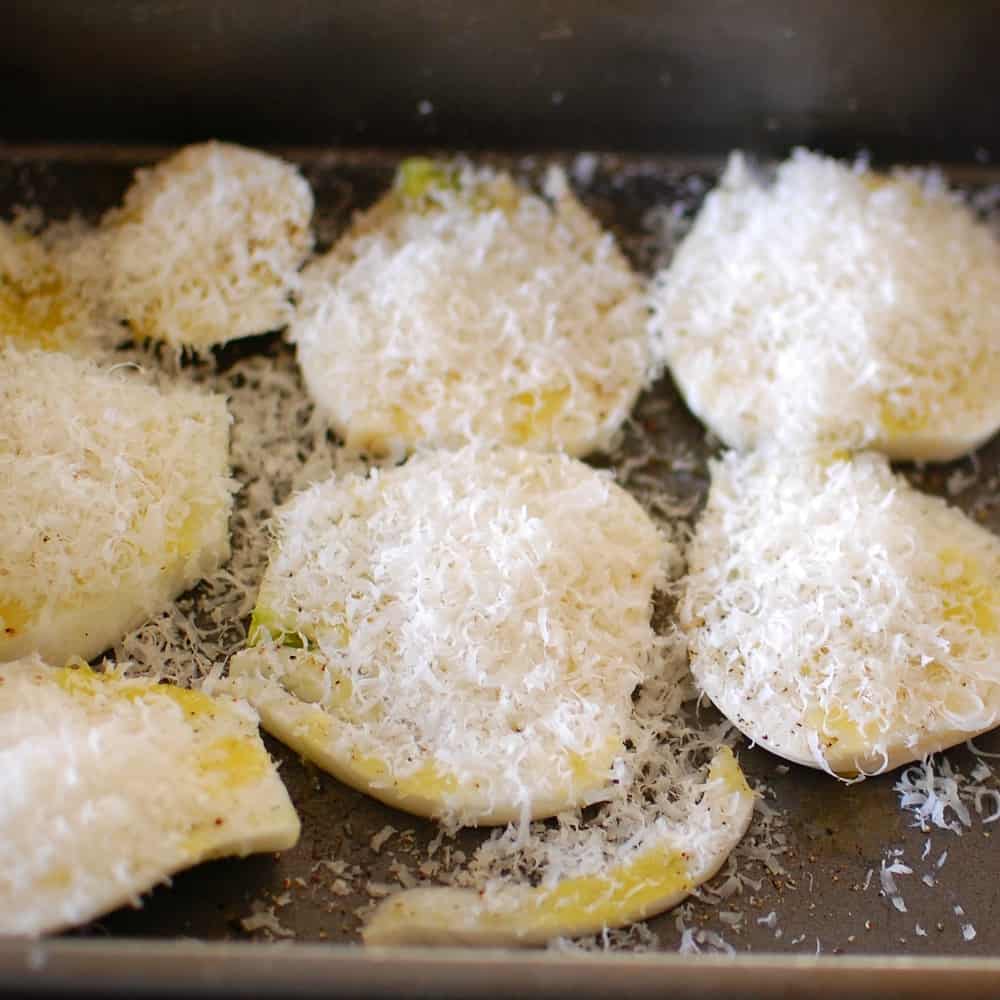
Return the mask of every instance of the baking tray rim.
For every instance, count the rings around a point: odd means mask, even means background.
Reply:
[[[279,942],[262,946],[259,942],[46,939],[0,941],[0,990],[92,992],[96,994],[246,995],[265,996],[285,995],[292,987],[298,996],[495,996],[514,993],[604,996],[614,982],[631,994],[685,996],[763,996],[940,997],[944,988],[961,989],[964,998],[996,996],[1000,985],[1000,958],[915,957],[887,955],[837,956],[630,954],[566,954],[466,948],[376,948],[357,945]]]

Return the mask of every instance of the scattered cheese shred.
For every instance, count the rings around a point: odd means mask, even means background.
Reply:
[[[964,830],[972,827],[974,814],[978,814],[983,825],[995,822],[1000,816],[1000,791],[996,787],[992,769],[981,757],[972,773],[967,775],[956,769],[946,757],[931,756],[920,763],[904,769],[893,787],[898,794],[901,808],[910,812],[913,818],[913,825],[925,831],[933,827],[961,835]],[[928,839],[925,854],[929,853],[930,843]]]

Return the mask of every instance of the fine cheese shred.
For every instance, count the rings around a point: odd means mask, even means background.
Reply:
[[[708,762],[727,736],[725,727],[706,726],[702,719],[691,725],[680,705],[693,695],[680,636],[658,638],[657,655],[642,677],[628,729],[629,751],[621,756],[608,800],[581,815],[572,810],[547,823],[518,823],[497,832],[476,851],[470,863],[447,846],[435,856],[440,860],[420,866],[419,879],[408,873],[404,886],[426,888],[426,871],[452,889],[475,890],[504,908],[512,888],[518,893],[556,889],[568,879],[601,879],[623,868],[666,837],[696,865],[723,854],[738,824],[722,839],[707,813]],[[277,345],[264,357],[249,358],[221,371],[203,363],[177,368],[138,346],[118,353],[117,360],[139,365],[159,384],[205,389],[227,396],[234,421],[231,431],[232,474],[240,484],[232,516],[232,557],[224,566],[208,574],[202,584],[121,640],[116,647],[117,660],[136,659],[135,671],[148,677],[167,676],[186,686],[215,690],[224,662],[247,643],[247,626],[269,555],[269,536],[259,527],[294,492],[325,480],[335,467],[349,470],[355,458],[333,448],[326,432],[328,413],[315,413],[289,350]],[[26,313],[38,332],[13,337],[42,346],[60,346],[47,341],[52,311],[48,299],[60,300],[62,282],[74,293],[83,285],[94,301],[106,296],[107,234],[70,226],[38,241],[37,226],[14,226],[0,233],[0,317],[4,306],[4,287],[31,303]],[[951,539],[920,563],[929,568],[935,606],[946,622],[937,633],[937,650],[947,642],[955,656],[972,648],[993,615],[990,585],[982,586],[983,554]],[[683,503],[663,494],[664,476],[672,477],[671,468],[698,484],[701,473],[697,453],[687,454],[685,446],[660,434],[651,437],[642,455],[612,456],[617,476],[666,525],[678,514],[689,514],[698,501],[697,490],[685,492]],[[901,389],[897,394],[883,395],[879,377],[866,368],[858,371],[871,378],[878,417],[855,437],[878,434],[889,416],[897,434],[922,421],[917,404],[925,381],[949,380],[954,357],[941,369],[891,369],[881,357],[876,371],[890,371]],[[759,832],[781,817],[758,799],[756,829],[731,856],[720,877],[703,893],[713,904],[740,890],[747,861],[762,862],[773,875],[782,872],[772,850],[773,836]],[[526,437],[568,405],[562,382],[542,397],[526,387],[505,400],[503,423],[517,436]],[[444,225],[440,205],[458,199],[459,183],[432,173],[423,179],[411,176],[409,198],[419,207],[417,226]],[[941,788],[951,777],[946,764],[927,779],[904,772],[906,806],[937,825],[946,793]],[[695,951],[708,946],[732,950],[722,938],[707,930],[687,928],[680,910],[676,922],[685,947]],[[898,574],[873,585],[881,622],[897,613],[892,588],[900,585]],[[524,196],[516,191],[509,205],[504,202],[508,194],[464,208],[479,223],[496,210],[505,215]],[[391,414],[387,452],[403,440],[408,451],[411,415],[403,411]],[[915,186],[945,213],[954,207],[933,180],[920,179]],[[633,928],[616,935],[606,933],[596,942],[655,942],[655,934]],[[642,417],[648,426],[670,416],[665,400],[646,400]],[[676,212],[649,222],[668,229],[669,242],[687,226],[687,217]],[[831,764],[827,736],[806,747],[808,762]],[[979,252],[968,242],[961,256],[971,284],[983,280],[983,270],[967,255]],[[831,498],[828,514],[842,507],[853,519],[848,536],[863,519],[841,493]],[[840,740],[852,725],[835,712],[823,724]],[[969,790],[946,801],[948,809],[979,807]],[[328,863],[339,871],[349,868],[356,883],[363,886],[368,873],[339,859]],[[25,611],[11,598],[0,604],[0,615],[16,621]],[[772,517],[771,505],[761,495],[755,516],[761,527]],[[722,372],[744,362],[742,352],[727,351]],[[649,357],[643,347],[632,370],[648,371]],[[372,896],[384,896],[391,890],[381,882],[371,885]],[[628,313],[633,285],[624,281],[627,295],[619,309]],[[892,509],[906,489],[893,483],[894,498],[886,503]],[[672,574],[676,572],[680,546],[671,546]],[[992,817],[993,801],[984,797],[981,813]],[[809,621],[796,618],[787,629],[810,628]],[[748,396],[739,386],[729,394],[736,403]],[[822,615],[828,611],[805,602],[804,612]],[[112,323],[103,333],[112,340],[122,332]],[[863,584],[859,602],[868,605],[872,597]],[[737,187],[751,184],[747,175],[735,174]],[[111,320],[126,314],[125,308],[110,308]],[[880,199],[893,203],[895,188],[889,188]],[[691,383],[677,377],[692,402]],[[714,581],[720,593],[730,594],[721,578]],[[725,297],[702,303],[708,312]],[[653,336],[662,337],[666,327],[657,322]],[[340,878],[337,893],[353,892]],[[742,516],[725,523],[747,527]],[[834,184],[830,197],[836,202],[841,189]],[[721,416],[710,424],[722,434]],[[925,637],[935,633],[936,624],[928,623]],[[384,252],[395,255],[401,248],[389,245]],[[798,500],[778,506],[787,513]],[[60,280],[47,284],[54,267]],[[936,656],[931,679],[942,661]],[[876,682],[867,670],[864,683]],[[882,707],[892,715],[891,699]],[[780,495],[777,483],[766,488]],[[350,379],[339,388],[353,389]],[[3,866],[10,871],[20,859]],[[742,610],[745,593],[736,600]],[[855,595],[854,582],[845,593]],[[953,705],[962,712],[970,706]]]

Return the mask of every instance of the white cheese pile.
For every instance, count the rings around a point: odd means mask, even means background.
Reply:
[[[0,535],[5,541],[0,574],[0,660],[14,659],[36,650],[58,665],[71,656],[93,658],[228,558],[232,482],[228,475],[229,418],[224,398],[188,388],[157,389],[126,367],[105,372],[91,362],[39,350],[23,351],[11,345],[0,348],[0,459]]]
[[[275,330],[287,324],[292,316],[291,294],[297,286],[298,271],[312,247],[310,224],[313,207],[312,190],[294,166],[275,157],[230,144],[212,142],[186,147],[151,169],[139,170],[121,205],[104,219],[107,286],[105,293],[117,318],[127,320],[134,336],[163,340],[172,345],[202,350],[233,339]]]
[[[765,185],[736,153],[668,269],[654,283],[652,331],[690,408],[727,444],[744,449],[771,438],[794,444],[817,439],[833,445],[871,446],[895,458],[949,460],[977,447],[1000,427],[1000,349],[1000,243],[937,178],[896,173],[890,178],[799,150],[778,168],[775,182]]]
[[[691,645],[691,668],[701,689],[751,739],[789,759],[843,774],[887,770],[995,727],[1000,719],[1000,539],[942,501],[919,493],[891,472],[886,458],[868,453],[853,457],[787,453],[771,447],[745,456],[732,453],[711,464],[712,483],[707,506],[692,541],[680,615]]]
[[[298,840],[299,820],[259,736],[255,715],[246,705],[168,686],[92,671],[84,665],[57,669],[33,657],[0,666],[0,772],[4,777],[0,808],[0,935],[36,935],[80,924],[126,903],[139,906],[139,895],[179,870],[216,856],[288,849]]]
[[[650,622],[652,594],[677,552],[632,498],[604,475],[567,456],[470,446],[456,453],[422,453],[396,469],[335,477],[296,496],[277,516],[275,547],[261,586],[248,649],[230,662],[233,690],[257,706],[266,729],[346,782],[400,808],[463,825],[526,819],[605,799],[618,773],[636,685],[654,654],[655,638]]]
[[[308,390],[352,451],[400,456],[421,443],[452,447],[480,439],[579,455],[607,447],[652,373],[641,284],[612,239],[573,197],[562,174],[554,171],[546,184],[547,200],[519,188],[507,175],[485,168],[449,166],[418,159],[403,162],[394,189],[356,222],[330,253],[311,264],[304,272],[302,298],[291,332]]]

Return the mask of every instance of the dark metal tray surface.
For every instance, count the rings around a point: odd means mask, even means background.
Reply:
[[[882,969],[899,991],[916,996],[940,989],[945,971],[960,972],[970,996],[1000,980],[1000,961],[907,965],[908,957],[957,955],[968,960],[1000,956],[1000,859],[997,854],[1000,831],[975,814],[961,836],[941,829],[920,830],[898,801],[896,772],[846,787],[818,771],[787,764],[760,749],[740,744],[740,761],[752,779],[766,785],[765,802],[779,814],[773,822],[787,845],[779,873],[745,857],[740,864],[760,885],[723,902],[694,899],[681,916],[702,951],[772,956],[736,970],[708,955],[621,958],[549,954],[498,956],[472,952],[378,953],[332,946],[358,943],[359,908],[371,902],[367,882],[394,884],[393,861],[418,865],[439,833],[434,825],[393,810],[336,782],[273,740],[268,741],[304,823],[300,844],[282,855],[213,862],[181,874],[146,897],[142,908],[118,911],[62,938],[35,944],[0,943],[0,987],[138,988],[269,992],[292,978],[308,991],[474,994],[489,986],[590,993],[600,981],[654,987],[668,971],[678,993],[696,995],[711,981],[740,996],[757,995],[763,987],[829,990],[835,980],[810,978],[809,969],[837,970],[837,989],[857,995],[877,989],[868,972]],[[606,155],[594,156],[487,157],[534,178],[552,161],[565,164],[585,202],[615,233],[639,270],[647,272],[666,257],[716,176],[722,161]],[[0,212],[6,217],[16,205],[38,205],[50,219],[77,213],[94,220],[120,197],[136,164],[152,162],[166,151],[150,149],[0,147]],[[636,419],[657,442],[660,457],[646,470],[671,494],[697,505],[707,486],[706,460],[714,446],[665,376],[640,402]],[[395,153],[283,150],[300,163],[316,194],[320,245],[328,245],[356,210],[370,204],[389,183],[397,157]],[[945,496],[1000,533],[1000,437],[969,458],[946,466],[903,469],[925,490]],[[682,938],[677,910],[647,922],[652,936],[632,936],[634,950],[676,953]],[[999,172],[968,166],[948,171],[987,210]],[[882,892],[880,865],[901,859],[913,872],[896,878],[905,912]],[[978,759],[965,747],[939,756],[958,773],[969,775]],[[437,850],[470,852],[485,834],[467,830]],[[250,349],[283,357],[289,350],[276,336],[255,341]],[[243,920],[261,911],[274,911],[272,927],[246,931]],[[999,730],[975,741],[983,752],[1000,752]],[[874,964],[849,960],[813,961],[816,956],[887,956]],[[231,943],[281,941],[265,952]],[[761,836],[757,819],[748,837]],[[228,942],[214,950],[200,942]],[[893,966],[888,956],[908,956]]]

